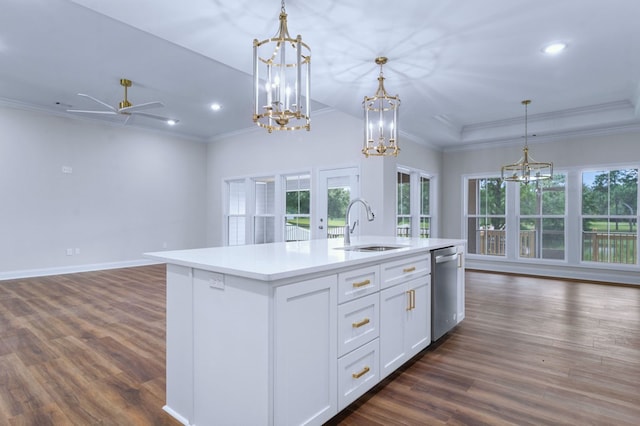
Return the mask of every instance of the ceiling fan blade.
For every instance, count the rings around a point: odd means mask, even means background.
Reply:
[[[97,103],[101,104],[102,105],[111,111],[116,112],[116,108],[98,99],[86,94],[79,93],[78,96],[82,96],[90,99]]]
[[[75,113],[98,114],[115,115],[118,113],[114,111],[109,111],[89,110],[80,110],[70,109],[65,111]]]
[[[164,107],[164,104],[161,102],[156,102],[158,101],[154,102],[151,102],[142,104],[134,105],[129,107],[125,107],[120,109],[119,112],[123,113],[127,113],[132,112],[144,110],[155,108]]]
[[[179,120],[157,115],[134,111],[130,111],[131,115],[141,116],[145,117],[164,121],[167,121],[172,120],[176,124]]]

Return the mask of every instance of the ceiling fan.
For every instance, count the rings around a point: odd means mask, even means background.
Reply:
[[[134,115],[165,121],[170,124],[176,124],[179,120],[158,115],[141,112],[150,109],[164,107],[163,103],[158,101],[145,103],[137,105],[133,105],[127,98],[127,89],[132,86],[131,80],[122,78],[120,81],[120,85],[124,87],[124,100],[120,102],[117,108],[112,106],[107,103],[87,94],[80,93],[77,95],[90,99],[106,108],[105,110],[90,110],[68,109],[67,112],[89,114],[102,114],[115,115],[120,114],[126,116],[125,124]]]

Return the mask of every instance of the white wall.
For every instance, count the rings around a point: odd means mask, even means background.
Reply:
[[[37,112],[0,107],[0,248],[0,278],[70,271],[122,265],[142,261],[142,252],[162,250],[165,242],[169,250],[204,246],[206,165],[206,144],[138,130],[49,115]],[[72,168],[72,173],[62,173],[63,166]],[[73,256],[66,255],[67,248],[72,248]]]
[[[548,139],[538,143],[529,142],[530,153],[537,161],[553,161],[555,170],[578,174],[580,169],[585,165],[596,166],[638,165],[640,161],[640,131],[634,130],[627,133]],[[463,235],[462,223],[463,201],[463,180],[465,175],[492,173],[499,175],[501,166],[518,160],[522,154],[522,142],[515,142],[512,146],[487,146],[474,149],[452,150],[443,152],[442,175],[442,192],[441,196],[443,224],[442,229],[445,236],[460,239]],[[590,267],[577,268],[573,265],[546,265],[540,262],[533,264],[499,261],[468,261],[467,266],[482,269],[588,279],[640,284],[637,265],[632,272],[621,267],[608,269]],[[580,224],[573,221],[567,224],[570,239],[574,247],[578,245]],[[579,188],[572,187],[567,195],[570,204],[569,209],[579,209]],[[578,254],[572,253],[574,262],[578,263]]]
[[[395,231],[395,173],[397,164],[428,170],[434,173],[439,173],[440,156],[439,152],[399,137],[400,155],[396,158],[365,158],[362,154],[363,120],[334,111],[324,111],[313,115],[310,132],[303,131],[270,133],[260,128],[212,142],[208,147],[208,183],[207,244],[212,246],[223,245],[223,180],[227,178],[268,175],[278,172],[314,171],[348,166],[358,166],[361,174],[361,196],[370,202],[377,218],[371,223],[362,222],[362,231],[374,235],[393,235]]]

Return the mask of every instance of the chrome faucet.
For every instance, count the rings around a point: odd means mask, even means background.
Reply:
[[[374,213],[372,212],[371,207],[368,202],[360,198],[356,198],[351,201],[347,208],[346,212],[344,234],[344,245],[350,245],[350,234],[354,231],[356,226],[358,222],[354,220],[353,227],[350,226],[350,212],[351,208],[356,202],[360,202],[364,205],[366,209],[367,217],[368,221],[373,221],[375,217]]]

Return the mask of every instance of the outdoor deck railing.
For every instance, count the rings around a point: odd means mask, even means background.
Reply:
[[[637,258],[637,235],[633,233],[613,233],[583,232],[582,245],[582,260],[587,261],[628,264],[636,264]],[[506,235],[504,230],[476,230],[478,244],[476,254],[504,256],[506,247]],[[537,258],[536,243],[536,231],[520,231],[520,257]]]

